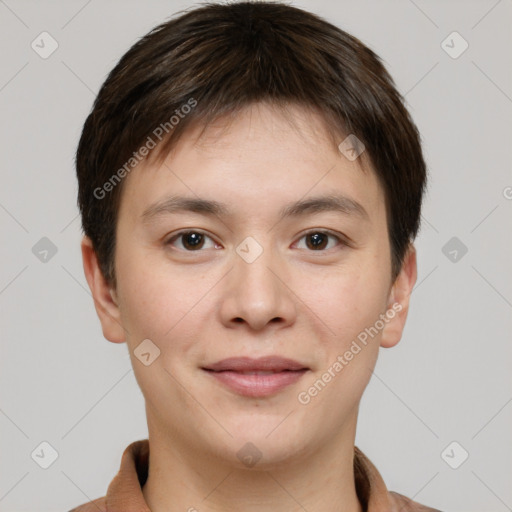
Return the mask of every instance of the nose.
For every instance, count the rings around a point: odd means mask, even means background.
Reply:
[[[296,298],[287,284],[287,278],[285,264],[276,255],[272,256],[272,250],[265,250],[256,260],[249,263],[237,254],[234,254],[234,268],[227,274],[220,311],[222,322],[226,327],[232,328],[242,325],[255,331],[260,331],[270,325],[280,328],[291,325],[296,320]]]

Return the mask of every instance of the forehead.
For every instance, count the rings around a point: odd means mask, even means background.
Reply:
[[[374,215],[381,214],[384,203],[383,192],[364,152],[356,161],[351,161],[342,154],[336,144],[343,141],[347,134],[339,134],[339,142],[334,140],[322,117],[309,109],[294,106],[282,111],[265,104],[254,104],[228,119],[219,119],[205,128],[198,124],[187,130],[161,163],[142,162],[126,179],[121,204],[130,203],[130,212],[142,216],[149,206],[171,194],[213,200],[226,204],[237,203],[245,207],[258,205],[254,213],[273,210],[278,201],[281,213],[283,204],[311,196],[342,194],[363,205],[366,210]]]
[[[318,162],[339,152],[338,145],[347,135],[342,133],[334,134],[321,114],[306,106],[295,104],[280,104],[272,105],[267,102],[260,102],[245,107],[234,114],[218,118],[206,127],[199,123],[190,130],[181,146],[192,147],[197,151],[214,158],[230,150],[242,147],[257,153],[260,160],[279,157],[279,153],[286,153],[292,148],[299,158],[313,159]],[[267,148],[266,152],[260,152],[262,147]],[[327,147],[331,155],[326,154]]]

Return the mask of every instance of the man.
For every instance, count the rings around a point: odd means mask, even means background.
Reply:
[[[314,15],[283,3],[209,4],[190,11],[154,29],[125,54],[104,83],[84,127],[77,154],[84,269],[106,340],[127,344],[136,378],[145,398],[149,438],[129,445],[105,496],[75,508],[74,512],[279,511],[433,511],[389,490],[369,459],[354,445],[359,404],[381,347],[392,347],[400,341],[416,276],[414,240],[418,230],[426,173],[418,132],[389,76],[376,55],[355,38]]]

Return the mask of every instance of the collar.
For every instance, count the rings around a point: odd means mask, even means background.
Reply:
[[[149,439],[132,442],[124,451],[119,471],[109,485],[106,496],[83,505],[69,512],[133,512],[151,512],[142,493],[142,488],[146,482],[148,476],[149,456]],[[354,471],[356,491],[359,499],[365,512],[441,512],[419,504],[400,494],[388,491],[381,476],[373,464],[358,448],[354,446]]]

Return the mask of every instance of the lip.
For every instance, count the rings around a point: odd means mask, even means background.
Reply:
[[[297,382],[310,369],[295,360],[278,356],[267,356],[257,359],[253,359],[248,357],[228,358],[202,368],[207,373],[236,393],[247,397],[263,397],[272,395],[285,388]]]

